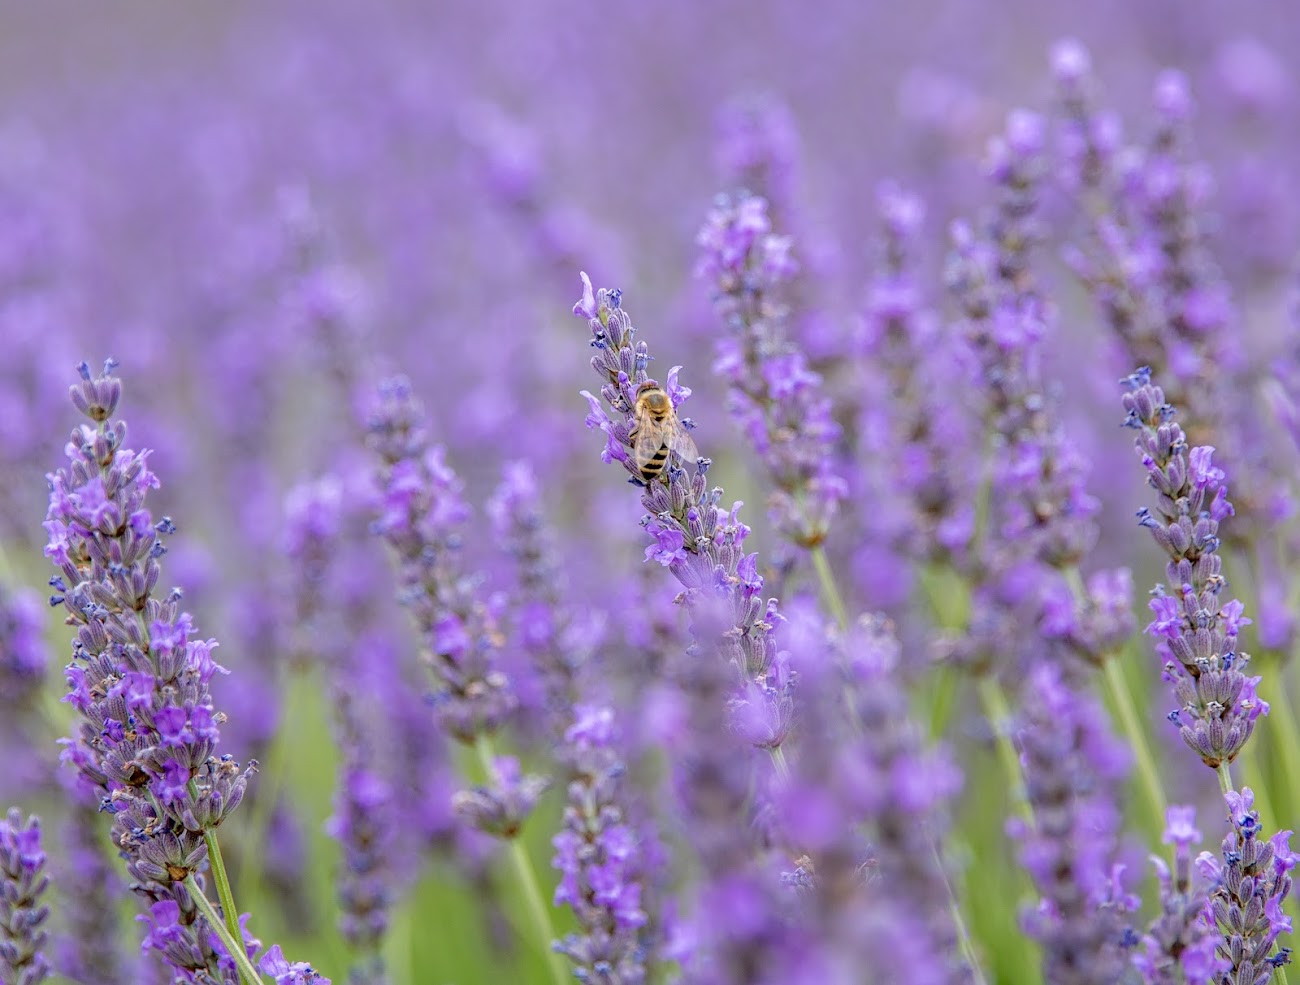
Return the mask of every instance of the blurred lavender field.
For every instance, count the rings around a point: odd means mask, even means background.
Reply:
[[[0,919],[0,982],[744,982],[1285,983],[1289,959],[1300,731],[1294,722],[1300,287],[1300,23],[1288,3],[735,4],[227,4],[205,8],[0,3],[0,750]]]

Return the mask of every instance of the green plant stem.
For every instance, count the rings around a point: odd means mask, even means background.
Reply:
[[[279,725],[266,751],[266,757],[261,775],[267,779],[259,786],[258,795],[252,800],[245,828],[248,836],[240,843],[244,850],[241,860],[241,885],[259,895],[262,877],[262,853],[270,840],[269,833],[276,809],[291,770],[287,768],[291,746],[299,728],[301,696],[305,691],[306,682],[303,676],[291,670],[286,685],[281,691],[285,696]],[[246,870],[248,874],[246,880],[242,872]]]
[[[199,887],[192,873],[185,878],[184,884],[207,921],[220,938],[227,951],[237,965],[241,979],[247,985],[262,985],[263,979],[249,960],[237,922],[234,935]]]
[[[932,834],[928,835],[937,870],[945,886],[948,897],[950,915],[957,935],[959,948],[972,973],[974,985],[986,985],[986,980],[979,962],[978,957],[955,890],[949,879],[941,852]]]
[[[946,663],[938,668],[935,683],[932,690],[929,735],[931,741],[935,741],[945,734],[952,715],[960,683],[958,670]]]
[[[236,906],[230,881],[225,866],[215,829],[209,828],[204,830],[204,838],[208,851],[210,867],[224,915],[227,928],[237,940],[242,940],[242,933],[239,923],[239,914]]]
[[[810,550],[810,556],[816,573],[823,598],[831,614],[840,628],[845,630],[848,626],[849,620],[846,607],[841,596],[828,560],[823,548],[819,545]]]
[[[1005,694],[998,681],[990,675],[981,675],[977,681],[977,688],[987,718],[994,731],[997,754],[1001,764],[1017,810],[1025,819],[1032,822],[1032,810],[1028,802],[1018,753],[1009,733],[1011,718],[1009,707]]]
[[[570,978],[560,956],[553,950],[552,945],[557,937],[535,873],[526,850],[519,837],[509,838],[509,854],[531,918],[553,982],[557,985],[568,985]],[[493,760],[495,753],[491,738],[481,734],[476,738],[474,747],[485,773],[489,778],[493,773]]]
[[[1138,717],[1129,687],[1119,660],[1114,655],[1103,662],[1103,673],[1119,717],[1121,725],[1135,754],[1140,783],[1154,826],[1153,830],[1160,830],[1165,823],[1167,805],[1159,773],[1147,739],[1146,733]]]
[[[1220,784],[1222,794],[1225,794],[1234,789],[1229,767],[1228,763],[1224,762],[1219,764],[1216,770]]]

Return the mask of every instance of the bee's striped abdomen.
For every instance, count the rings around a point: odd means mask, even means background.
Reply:
[[[642,463],[641,468],[642,477],[648,480],[656,477],[661,474],[668,457],[670,449],[667,444],[662,444],[648,461]]]

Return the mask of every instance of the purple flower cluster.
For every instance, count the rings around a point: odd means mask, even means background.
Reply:
[[[446,465],[444,449],[431,444],[423,411],[405,378],[384,382],[368,421],[369,441],[380,462],[378,480],[381,502],[374,530],[391,545],[399,560],[400,599],[415,619],[425,656],[437,682],[437,713],[449,735],[469,745],[479,736],[493,733],[517,704],[508,679],[496,666],[503,639],[493,609],[479,597],[473,577],[460,563],[461,529],[470,514],[457,475]]]
[[[1044,661],[1033,668],[1025,696],[1025,729],[1018,735],[1032,820],[1015,824],[1022,842],[1021,859],[1042,897],[1037,909],[1026,917],[1026,930],[1043,945],[1043,968],[1047,981],[1102,984],[1120,981],[1127,958],[1126,914],[1140,902],[1125,892],[1119,879],[1124,867],[1116,862],[1120,816],[1110,790],[1126,778],[1129,752],[1110,735],[1102,710],[1089,695],[1069,686],[1059,666]]]
[[[644,555],[669,569],[685,589],[678,598],[698,620],[692,631],[707,651],[718,650],[724,662],[736,667],[758,704],[763,724],[753,738],[757,745],[778,749],[788,730],[789,672],[771,634],[780,617],[775,599],[764,600],[756,553],[745,554],[744,543],[751,529],[739,519],[739,501],[728,511],[721,506],[723,489],[706,487],[709,458],[699,458],[693,477],[674,463],[650,483],[634,480],[643,487],[641,502],[647,512],[641,521],[651,541]],[[639,473],[630,453],[634,442],[628,437],[636,426],[637,393],[648,381],[649,348],[644,340],[637,341],[629,315],[621,308],[621,293],[602,288],[596,293],[583,273],[584,292],[573,312],[588,321],[596,354],[591,365],[602,380],[601,396],[616,418],[611,418],[597,398],[584,390],[590,409],[586,419],[589,428],[601,430],[607,436],[602,460],[621,462],[634,478]],[[678,384],[678,366],[668,372],[665,387],[675,411],[691,393]]]
[[[49,976],[52,967],[44,953],[47,935],[44,925],[49,915],[49,907],[41,901],[49,885],[40,824],[36,817],[25,819],[15,807],[0,823],[0,980],[15,985],[37,985]]]
[[[1261,985],[1271,980],[1273,971],[1290,962],[1291,948],[1283,947],[1272,953],[1280,934],[1292,932],[1292,919],[1281,909],[1293,886],[1290,872],[1300,859],[1287,845],[1292,831],[1281,831],[1267,839],[1263,838],[1258,814],[1253,808],[1253,793],[1248,786],[1239,793],[1229,790],[1225,795],[1230,826],[1218,858],[1204,851],[1195,864],[1213,888],[1210,897],[1210,912],[1219,931],[1218,954],[1229,967],[1224,971],[1228,982],[1250,982]]]
[[[1163,843],[1174,845],[1174,862],[1172,871],[1162,858],[1152,855],[1160,887],[1160,914],[1153,920],[1141,941],[1143,951],[1133,954],[1133,963],[1148,985],[1176,985],[1179,981],[1191,985],[1217,985],[1222,974],[1232,968],[1230,962],[1217,955],[1219,941],[1209,900],[1209,887],[1204,879],[1194,880],[1190,846],[1201,841],[1202,835],[1195,827],[1195,807],[1171,806],[1167,812],[1167,825],[1162,837]]]
[[[1213,446],[1190,447],[1161,388],[1152,383],[1149,369],[1142,368],[1125,380],[1125,425],[1140,432],[1134,444],[1157,498],[1155,513],[1144,507],[1137,515],[1167,556],[1166,584],[1158,586],[1150,607],[1154,618],[1146,630],[1157,639],[1157,652],[1165,662],[1162,676],[1172,687],[1180,707],[1168,715],[1189,747],[1212,769],[1232,762],[1249,739],[1260,716],[1267,714],[1270,706],[1255,693],[1261,678],[1245,675],[1251,657],[1237,648],[1240,629],[1249,623],[1240,600],[1223,601],[1221,595],[1226,585],[1219,553],[1219,524],[1233,514],[1223,472],[1212,464]]]
[[[196,638],[191,617],[179,610],[181,593],[174,588],[162,601],[153,594],[161,576],[162,536],[176,530],[169,517],[154,522],[145,500],[160,481],[148,468],[149,453],[125,448],[126,424],[113,418],[123,390],[110,360],[97,378],[81,364],[82,381],[70,389],[71,402],[93,423],[78,425],[66,447],[69,467],[49,475],[50,502],[45,527],[50,540],[45,552],[57,568],[51,602],[66,609],[68,623],[76,628],[66,699],[83,719],[75,736],[65,741],[64,760],[77,768],[80,788],[96,797],[113,819],[113,842],[125,862],[136,893],[151,902],[146,946],[157,950],[183,980],[228,980],[237,973],[235,962],[201,912],[192,890],[211,861],[216,829],[240,805],[253,765],[244,771],[229,757],[216,754],[222,715],[213,708],[209,684],[221,667],[211,658],[216,641]]]
[[[782,288],[795,271],[788,238],[773,233],[765,199],[743,194],[734,198],[720,197],[696,239],[702,254],[695,273],[710,283],[717,313],[728,331],[717,342],[714,370],[727,381],[729,410],[767,470],[773,486],[769,506],[776,528],[796,545],[810,549],[823,542],[848,488],[833,457],[841,429],[831,416],[831,403],[822,390],[821,377],[810,369],[805,353],[785,335]]]

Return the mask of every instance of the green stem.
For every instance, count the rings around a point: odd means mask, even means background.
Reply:
[[[1135,753],[1140,781],[1155,830],[1159,830],[1165,825],[1166,801],[1159,773],[1147,739],[1146,733],[1139,720],[1128,684],[1119,660],[1112,656],[1103,662],[1104,676],[1119,716],[1121,725]]]
[[[215,829],[209,828],[204,830],[204,838],[208,851],[210,867],[224,915],[227,928],[236,940],[242,940],[242,933],[239,923],[239,915],[235,902],[231,885],[227,873]]]
[[[986,985],[986,981],[975,950],[973,942],[954,888],[949,880],[946,867],[938,846],[932,834],[929,839],[936,866],[947,891],[950,913],[958,939],[958,943],[961,953],[972,973],[975,985]]]
[[[552,944],[557,938],[537,879],[527,852],[519,837],[509,839],[510,857],[531,918],[547,963],[551,978],[555,985],[568,985],[571,980],[560,956],[553,949]],[[481,734],[475,740],[475,750],[486,774],[489,778],[494,774],[493,759],[495,755],[491,738]]]
[[[820,545],[810,550],[810,555],[818,580],[823,599],[836,622],[841,629],[847,629],[849,622],[848,614],[824,550]]]
[[[248,837],[240,842],[243,851],[240,860],[241,885],[259,897],[262,878],[262,854],[270,839],[270,830],[278,804],[291,771],[287,767],[291,746],[299,730],[301,694],[305,693],[307,683],[304,677],[290,670],[286,686],[280,689],[285,698],[278,727],[267,750],[259,775],[266,780],[258,785],[257,796],[252,799],[245,829]]]
[[[1229,766],[1227,762],[1221,762],[1216,770],[1219,780],[1221,789],[1221,793],[1225,794],[1234,789]]]
[[[191,873],[184,880],[185,886],[209,924],[221,939],[225,948],[237,965],[241,979],[247,985],[262,985],[263,980],[249,959],[237,924],[234,936],[202,891],[194,877]]]
[[[983,675],[977,679],[977,687],[986,717],[994,731],[997,754],[1018,812],[1028,821],[1032,821],[1032,811],[1026,795],[1019,756],[1010,735],[1011,714],[1005,694],[997,680],[990,675]]]
[[[930,719],[930,737],[933,742],[944,734],[951,719],[960,682],[958,670],[948,664],[943,664],[937,671],[935,685],[933,689]]]

